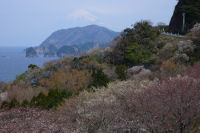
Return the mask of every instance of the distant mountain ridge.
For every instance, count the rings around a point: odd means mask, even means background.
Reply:
[[[115,32],[103,27],[95,25],[90,25],[88,26],[82,27],[78,27],[67,29],[65,29],[59,30],[51,34],[41,45],[41,46],[50,45],[69,45],[67,46],[81,44],[89,42],[109,42],[113,40],[119,33]]]
[[[44,56],[56,56],[77,54],[81,52],[87,51],[95,47],[106,47],[113,39],[119,35],[119,32],[117,32],[107,29],[107,28],[96,25],[87,25],[89,26],[82,27],[78,27],[67,29],[58,30],[58,31],[52,33],[46,40],[41,43],[41,45],[35,48],[35,51],[40,54],[44,54]],[[62,48],[65,48],[65,50],[62,50]],[[64,53],[60,53],[61,50]],[[84,47],[85,44],[87,48]]]

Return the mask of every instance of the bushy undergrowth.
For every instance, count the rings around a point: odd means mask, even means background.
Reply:
[[[27,67],[30,69],[40,68],[36,65],[32,64],[31,64]]]
[[[49,109],[59,107],[57,106],[61,105],[64,100],[65,99],[66,99],[72,96],[73,93],[66,90],[55,89],[51,89],[46,96],[44,93],[40,92],[38,96],[34,96],[31,100],[30,102],[26,99],[24,99],[22,103],[21,102],[21,106],[20,104],[15,98],[10,101],[11,102],[4,101],[1,106],[3,108],[9,108],[9,109],[18,107],[20,106],[25,107],[29,106],[36,107],[40,107],[45,109]]]
[[[21,105],[22,107],[26,107],[29,106],[30,103],[29,102],[27,99],[24,99]]]
[[[171,62],[170,58],[173,56],[177,49],[176,43],[176,39],[160,35],[157,28],[152,26],[150,22],[146,21],[142,21],[135,24],[132,28],[128,28],[123,31],[120,36],[113,41],[113,45],[103,50],[94,50],[90,56],[90,54],[85,56],[77,57],[69,57],[49,62],[44,65],[44,68],[41,68],[35,65],[31,64],[26,72],[16,77],[16,79],[13,83],[9,83],[4,87],[4,91],[8,92],[7,100],[10,101],[15,97],[21,104],[25,98],[30,101],[35,95],[35,97],[41,92],[46,92],[50,89],[60,88],[61,90],[67,88],[74,93],[79,92],[87,88],[92,86],[96,87],[100,87],[107,86],[109,81],[122,80],[127,80],[127,74],[126,70],[136,65],[144,65],[148,69],[155,72],[161,73],[160,76],[166,77],[175,75],[179,64],[174,62]],[[172,47],[165,47],[169,45],[168,43],[169,39]],[[159,46],[164,42],[163,46]],[[153,63],[155,66],[152,67]],[[157,64],[154,62],[159,62]]]
[[[190,53],[190,61],[193,63],[200,60],[200,31],[198,28],[196,31],[195,27],[191,30],[195,30],[191,32],[187,35],[189,38],[192,38],[193,44],[195,47],[194,51],[191,55]]]
[[[53,108],[54,107],[58,107],[60,104],[61,106],[61,104],[65,98],[70,98],[68,97],[72,96],[72,93],[65,90],[55,89],[54,90],[52,89],[50,90],[49,91],[47,96],[42,93],[40,93],[37,97],[33,97],[30,103],[31,106],[41,107],[47,109]]]
[[[115,71],[118,76],[119,79],[122,80],[126,80],[127,78],[127,67],[124,65],[119,65],[118,67],[117,65]]]
[[[14,98],[15,99],[13,99],[9,102],[5,101],[2,103],[1,108],[10,108],[8,109],[19,107],[20,105],[18,101]]]
[[[1,107],[4,108],[29,107],[37,107],[47,109],[56,108],[63,103],[64,100],[80,93],[81,95],[73,99],[72,108],[68,107],[69,112],[67,112],[72,125],[75,123],[78,124],[72,128],[77,128],[82,132],[89,132],[93,133],[98,132],[147,132],[164,133],[169,132],[186,133],[192,128],[199,125],[196,121],[200,114],[200,87],[200,63],[195,64],[178,76],[175,76],[183,70],[180,61],[176,62],[172,59],[179,49],[178,45],[174,45],[175,40],[168,43],[164,40],[155,45],[155,41],[159,35],[156,29],[148,22],[144,21],[135,24],[133,28],[124,30],[120,37],[116,39],[116,45],[105,53],[104,59],[101,55],[84,56],[77,58],[66,58],[46,64],[44,68],[40,68],[34,65],[30,65],[28,71],[18,76],[14,82],[7,85],[7,89],[8,95],[7,100],[2,103]],[[162,80],[160,81],[147,81],[148,85],[144,85],[138,81],[127,81],[115,82],[119,85],[112,88],[109,83],[118,79],[123,80],[127,80],[127,69],[135,65],[141,65],[150,66],[154,63],[156,69],[154,74]],[[199,49],[197,46],[195,54],[189,55],[194,62],[199,60]],[[34,87],[30,85],[32,80],[38,82]],[[104,88],[110,86],[110,91]],[[199,44],[198,41],[193,43]],[[156,75],[158,71],[159,76]],[[136,74],[131,75],[135,76]]]
[[[106,52],[105,60],[106,62],[117,65],[125,65],[129,66],[145,64],[150,64],[152,63],[152,59],[151,59],[156,50],[156,46],[155,43],[153,43],[158,36],[159,36],[159,33],[157,29],[151,25],[151,23],[147,21],[142,21],[137,23],[132,27],[134,28],[128,28],[126,29],[122,32],[120,37],[114,41],[114,47],[112,51],[107,53]]]
[[[110,79],[106,76],[102,70],[103,69],[98,69],[98,70],[93,72],[92,77],[93,78],[92,83],[91,85],[95,87],[103,87],[101,86],[107,87],[108,82],[109,84]]]
[[[17,76],[16,75],[16,80],[13,82],[17,83],[17,81],[21,80],[25,80],[26,76],[26,72],[25,72],[21,74]]]

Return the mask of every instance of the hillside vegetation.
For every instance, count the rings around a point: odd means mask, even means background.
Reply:
[[[175,37],[164,35],[159,32],[159,27],[153,27],[149,21],[142,21],[137,23],[131,28],[125,29],[112,43],[110,47],[94,49],[84,54],[80,57],[69,57],[45,63],[44,67],[41,68],[35,65],[30,65],[27,71],[16,77],[15,81],[5,84],[1,90],[0,131],[11,131],[14,126],[18,132],[31,131],[59,132],[90,133],[136,133],[166,133],[170,132],[175,133],[199,132],[200,100],[200,78],[199,74],[200,70],[200,36],[200,26],[196,25],[188,34],[183,37]],[[32,111],[36,115],[31,115]],[[27,124],[23,123],[27,120]]]

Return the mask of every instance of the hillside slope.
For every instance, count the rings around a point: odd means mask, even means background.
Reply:
[[[199,22],[200,22],[200,0],[179,0],[179,1],[175,8],[174,13],[170,22],[169,29],[169,31],[174,32],[179,32],[179,34],[182,30],[183,21],[183,17],[182,14],[185,13],[186,18],[185,18],[186,20],[185,31],[187,31],[193,27],[193,25]]]
[[[191,32],[182,37],[176,37],[160,34],[159,29],[153,26],[147,21],[142,21],[135,24],[134,27],[125,29],[123,33],[113,43],[112,47],[103,48],[90,51],[87,55],[79,57],[68,57],[46,63],[43,68],[31,64],[26,72],[16,77],[15,81],[6,84],[3,88],[0,97],[0,102],[1,106],[0,113],[0,131],[7,131],[11,132],[14,130],[18,132],[57,132],[92,133],[112,133],[141,132],[145,133],[149,132],[162,133],[170,132],[183,133],[194,132],[199,129],[199,118],[200,110],[199,106],[200,100],[200,78],[199,74],[200,70],[200,46],[200,25],[195,25]]]

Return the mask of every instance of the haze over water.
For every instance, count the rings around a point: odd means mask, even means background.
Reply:
[[[11,81],[15,79],[16,77],[16,75],[18,75],[26,71],[27,70],[29,65],[31,64],[35,64],[41,67],[43,64],[44,63],[51,60],[55,60],[57,58],[46,58],[42,57],[34,58],[26,58],[25,55],[25,50],[24,52],[25,47],[0,47],[0,81]]]

